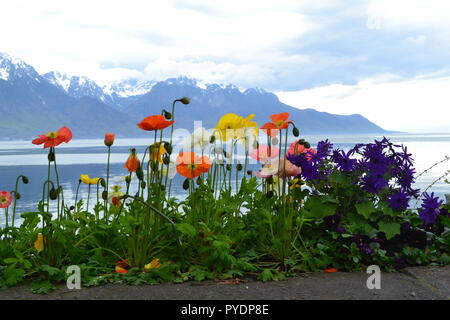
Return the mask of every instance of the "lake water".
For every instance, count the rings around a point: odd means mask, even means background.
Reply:
[[[36,210],[38,202],[42,196],[42,185],[47,177],[47,151],[40,146],[32,145],[30,141],[0,141],[0,190],[10,191],[14,189],[15,180],[18,175],[22,174],[28,177],[31,182],[27,185],[20,184],[19,189],[22,198],[17,202],[18,213]],[[96,140],[74,140],[69,143],[58,146],[56,157],[59,171],[60,181],[64,189],[64,196],[67,204],[73,204],[80,174],[87,174],[91,177],[106,177],[106,149],[101,138]],[[440,160],[450,155],[450,134],[397,134],[388,136],[393,142],[406,145],[413,156],[417,173],[421,172]],[[140,157],[152,139],[116,139],[112,149],[111,160],[110,177],[128,174],[123,166],[129,154],[129,148],[135,147]],[[357,143],[365,143],[382,138],[382,136],[364,135],[353,136],[347,135],[337,136],[303,136],[314,148],[319,140],[329,139],[337,147],[347,150]],[[450,169],[450,162],[444,162],[420,177],[415,186],[424,189]],[[172,194],[182,198],[187,194],[182,188],[183,177],[177,175],[174,179],[172,185]],[[444,193],[450,193],[450,186],[442,181],[435,184],[430,190],[444,199]],[[81,185],[79,197],[86,199],[88,187],[85,185]],[[96,197],[96,188],[92,187],[91,193],[92,205]],[[4,223],[3,212],[0,212],[0,224]],[[249,169],[258,169],[258,165],[252,165]],[[137,188],[136,184],[132,184],[132,191]]]

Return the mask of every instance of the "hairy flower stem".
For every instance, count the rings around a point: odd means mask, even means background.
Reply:
[[[53,148],[53,152],[55,156],[54,161],[53,159],[54,164],[55,174],[57,187],[58,195],[57,201],[58,218],[61,219],[62,217],[62,212],[64,209],[65,208],[61,208],[61,214],[60,211],[60,192],[61,190],[61,199],[63,204],[64,202],[64,197],[62,189],[62,186],[60,190],[59,176],[57,168],[55,148]]]
[[[17,200],[18,189],[19,179],[23,177],[23,175],[19,175],[16,179],[16,181],[14,193],[14,199],[13,210],[12,223],[12,227],[14,227],[15,223],[16,208]]]
[[[108,146],[108,153],[107,162],[106,181],[106,190],[108,193],[109,189],[109,183],[110,165],[110,160],[111,146]],[[104,201],[104,212],[105,222],[109,221],[108,220],[108,202],[106,198]]]
[[[88,193],[87,202],[87,206],[86,211],[89,212],[89,206],[90,196],[91,186],[89,183],[88,188]]]

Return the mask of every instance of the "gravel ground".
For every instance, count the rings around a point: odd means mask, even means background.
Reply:
[[[61,285],[56,291],[46,295],[32,294],[29,290],[29,285],[24,285],[0,291],[0,300],[334,300],[338,299],[355,300],[450,300],[450,266],[444,267],[421,267],[409,268],[397,273],[381,273],[381,289],[368,289],[366,285],[367,280],[370,275],[363,272],[348,273],[344,272],[330,273],[313,273],[304,275],[284,281],[263,283],[258,281],[248,280],[224,283],[215,281],[191,282],[180,284],[169,283],[158,285],[143,285],[135,286],[110,284],[97,287],[82,288],[78,290],[70,290]]]

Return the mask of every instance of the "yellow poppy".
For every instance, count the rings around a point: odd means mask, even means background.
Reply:
[[[40,252],[44,250],[44,242],[42,233],[38,233],[36,241],[34,242],[34,246],[37,251]]]
[[[144,266],[144,271],[148,272],[149,271],[152,269],[156,269],[161,267],[160,259],[159,258],[155,258],[157,259],[154,259],[149,263]]]
[[[89,185],[98,184],[98,183],[100,179],[99,177],[95,178],[90,178],[89,175],[83,174],[81,175],[80,176],[80,180],[84,183]]]
[[[151,161],[157,161],[161,163],[163,162],[162,156],[167,153],[167,152],[162,143],[161,143],[158,142],[150,146],[150,157]]]
[[[216,131],[215,133],[218,138],[224,141],[227,141],[231,139],[239,139],[245,137],[245,128],[255,128],[257,134],[258,127],[256,122],[250,120],[256,115],[252,114],[244,119],[244,118],[233,113],[230,113],[223,116],[219,121],[216,127]]]

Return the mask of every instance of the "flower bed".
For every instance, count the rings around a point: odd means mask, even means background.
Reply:
[[[99,285],[107,282],[132,284],[242,277],[247,274],[264,281],[284,279],[302,272],[315,271],[333,272],[360,270],[373,263],[388,271],[415,265],[450,264],[450,219],[449,206],[435,196],[413,188],[415,173],[411,156],[404,146],[392,144],[387,138],[367,144],[359,144],[348,151],[335,149],[329,140],[318,142],[316,150],[302,138],[288,144],[289,132],[298,137],[300,132],[287,113],[273,115],[260,129],[268,144],[259,144],[259,128],[252,115],[245,118],[230,113],[222,117],[214,130],[198,129],[185,141],[184,150],[175,155],[172,141],[175,103],[189,104],[189,98],[174,100],[172,111],[147,117],[137,125],[150,133],[149,145],[141,157],[133,148],[124,166],[128,174],[121,179],[109,178],[109,160],[115,137],[110,132],[105,135],[107,177],[90,177],[81,173],[75,203],[66,203],[58,173],[56,149],[61,142],[70,143],[72,132],[64,127],[33,140],[34,144],[43,144],[48,151],[48,178],[43,184],[43,192],[36,211],[22,213],[23,223],[16,225],[16,202],[20,199],[19,182],[28,183],[27,177],[19,176],[13,192],[0,191],[0,208],[4,209],[7,224],[0,231],[0,287],[13,286],[28,278],[34,279],[33,292],[47,292],[53,289],[55,282],[67,280],[66,269],[73,264],[80,267],[82,284],[86,286]],[[184,201],[171,196],[172,179],[176,173],[185,177],[183,187],[188,195]],[[78,199],[78,190],[85,183],[89,191],[87,199]],[[409,203],[420,196],[424,199],[419,209],[411,209]],[[138,180],[138,191],[130,195],[130,186],[133,178]],[[247,170],[252,162],[261,164],[260,171]],[[163,140],[164,129],[170,130],[169,139]],[[244,151],[240,157],[236,152],[238,145]],[[50,210],[50,203],[56,203],[56,211]]]

